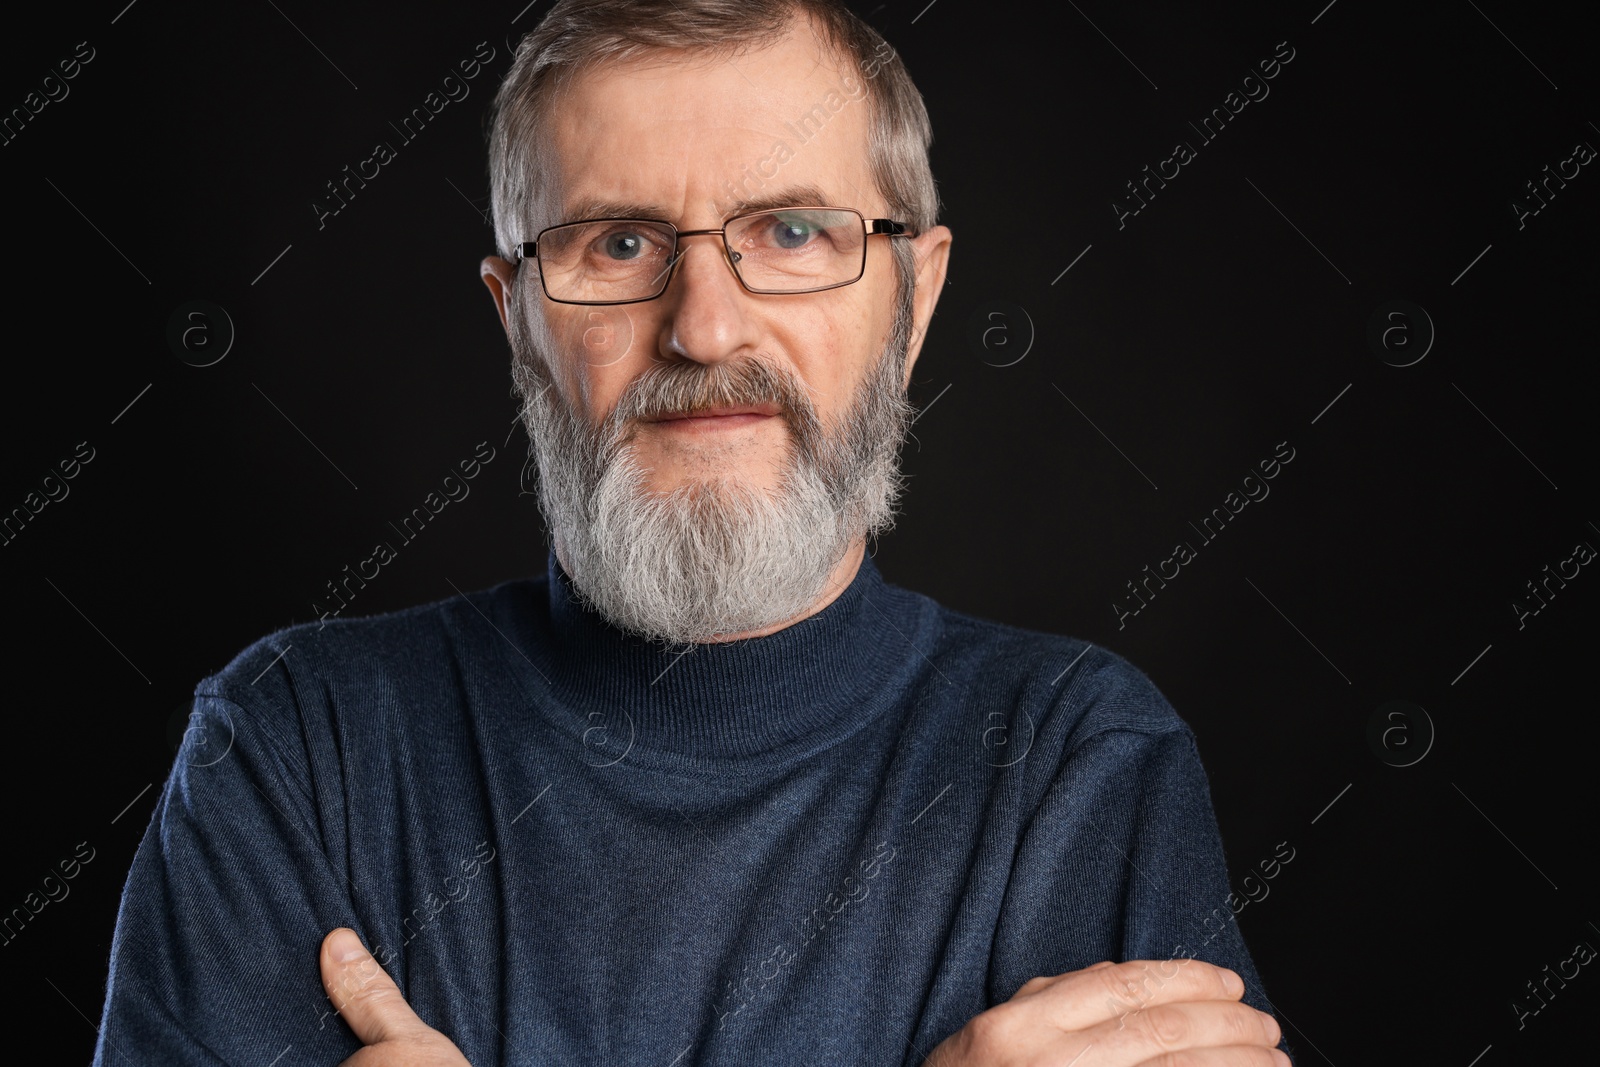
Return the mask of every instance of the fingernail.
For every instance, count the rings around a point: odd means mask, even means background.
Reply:
[[[347,929],[342,929],[333,935],[330,946],[330,953],[334,960],[340,962],[347,962],[361,958],[367,954],[358,936],[354,932]]]
[[[1225,970],[1225,984],[1233,996],[1242,996],[1245,990],[1245,985],[1242,979],[1237,973],[1230,970]]]

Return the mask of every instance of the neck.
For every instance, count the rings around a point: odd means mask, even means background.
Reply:
[[[852,580],[820,610],[769,635],[741,640],[674,646],[628,634],[580,602],[554,550],[548,552],[548,585],[538,601],[495,621],[504,664],[546,713],[562,723],[592,765],[603,766],[622,758],[731,773],[746,773],[755,761],[789,759],[843,737],[888,707],[928,662],[920,650],[935,646],[937,611],[929,600],[886,584],[865,552]]]

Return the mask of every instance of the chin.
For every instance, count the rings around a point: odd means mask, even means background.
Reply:
[[[771,461],[764,458],[753,462],[740,462],[734,458],[693,458],[670,463],[652,462],[641,457],[639,465],[650,471],[646,486],[654,495],[665,495],[685,487],[700,490],[732,482],[773,493],[779,489],[783,481],[783,459],[775,456]]]

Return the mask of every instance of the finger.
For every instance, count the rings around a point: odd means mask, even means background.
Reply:
[[[1030,1009],[1044,1014],[1054,1025],[1064,1030],[1083,1029],[1160,1005],[1200,1001],[1236,1002],[1244,995],[1244,981],[1234,972],[1193,958],[1161,961],[1136,960],[1069,973],[1028,1001]]]
[[[1114,966],[1112,961],[1107,960],[1098,962],[1086,968],[1057,975],[1039,976],[1030,979],[1019,987],[1013,998],[1031,994],[1038,992],[1069,976]]]
[[[1266,1051],[1276,1046],[1282,1038],[1281,1029],[1271,1016],[1239,1002],[1212,1000],[1160,1005],[1095,1027],[1089,1033],[1098,1044],[1131,1062],[1140,1062],[1167,1054],[1186,1053],[1201,1049],[1252,1047]]]
[[[1187,1050],[1181,1054],[1167,1053],[1142,1062],[1136,1067],[1292,1067],[1291,1061],[1286,1054],[1276,1048],[1268,1049],[1257,1046],[1245,1046]]]
[[[336,1009],[363,1044],[369,1045],[427,1031],[427,1027],[405,1001],[397,985],[363,946],[357,934],[346,928],[338,928],[329,933],[322,944],[320,960],[323,983]]]

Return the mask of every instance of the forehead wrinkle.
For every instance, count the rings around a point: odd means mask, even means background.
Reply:
[[[566,181],[557,184],[576,195],[551,197],[560,216],[541,219],[541,225],[606,216],[672,219],[685,228],[713,226],[731,214],[773,206],[765,196],[755,207],[728,203],[729,183],[757,194],[767,194],[766,180],[751,189],[742,169],[771,160],[776,142],[787,144],[800,172],[836,189],[830,195],[801,197],[814,203],[853,207],[870,217],[881,213],[856,171],[868,152],[864,143],[857,152],[840,142],[818,157],[806,143],[795,148],[788,119],[838,89],[837,77],[850,70],[810,20],[798,20],[806,29],[765,47],[789,45],[789,61],[744,64],[763,76],[758,87],[729,56],[657,54],[588,70],[563,86],[558,122],[562,151],[555,162]],[[636,176],[618,163],[628,157],[625,141],[635,139],[655,161],[648,174]],[[858,108],[850,108],[829,126],[829,134],[869,131]],[[675,220],[675,214],[704,199],[695,191],[712,192],[708,204],[722,216],[701,223],[699,215]],[[591,202],[628,206],[631,210],[597,212],[572,210]],[[741,58],[761,57],[763,48],[738,51]],[[651,82],[673,91],[651,93]],[[775,82],[771,70],[785,70]],[[669,188],[655,183],[667,177]],[[705,92],[692,91],[697,82]]]
[[[579,195],[565,200],[564,221],[577,221],[610,218],[624,218],[673,222],[680,229],[690,228],[671,219],[671,210],[656,202],[629,199]],[[795,206],[847,206],[834,202],[838,199],[814,182],[801,182],[755,196],[737,198],[730,202],[725,217],[750,212],[766,211]]]

